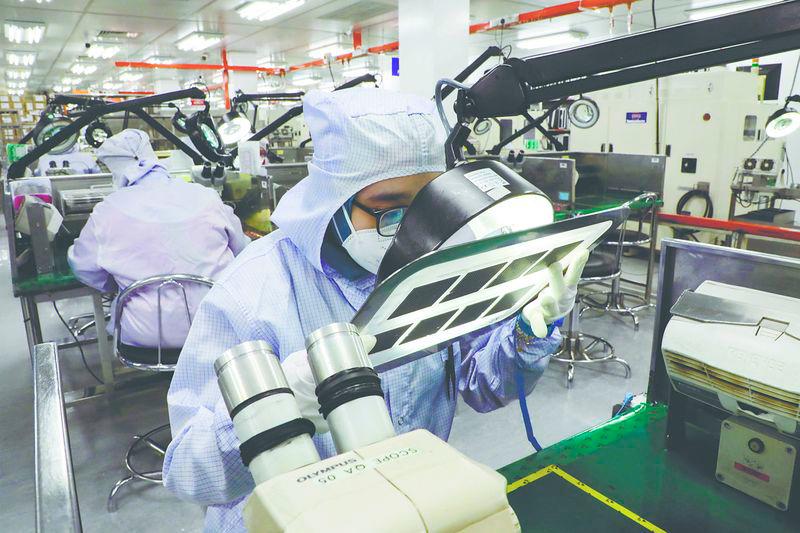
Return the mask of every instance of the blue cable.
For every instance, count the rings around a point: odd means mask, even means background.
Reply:
[[[524,377],[521,369],[517,366],[515,373],[516,382],[520,408],[528,440],[537,452],[541,451],[542,447],[538,442],[533,432],[532,424],[528,408],[526,399]]]
[[[538,453],[542,448],[534,434],[531,420],[527,404],[524,377],[522,370],[519,365],[516,365],[515,372],[515,378],[520,408],[528,440]],[[532,335],[533,333],[529,325],[519,317],[518,322],[520,328],[525,334]],[[563,325],[563,318],[548,326],[547,334],[548,338],[553,332],[555,328]]]
[[[625,409],[629,406],[632,401],[634,397],[632,393],[627,393],[621,405],[619,410],[617,412],[612,418],[612,419],[617,417],[621,415]]]

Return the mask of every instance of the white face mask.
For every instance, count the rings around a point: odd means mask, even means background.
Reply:
[[[376,229],[365,229],[363,230],[353,231],[344,241],[342,245],[355,262],[364,269],[374,274],[377,274],[379,265],[392,241],[392,237],[381,236]]]

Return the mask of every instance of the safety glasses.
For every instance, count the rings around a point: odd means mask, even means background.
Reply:
[[[368,207],[353,199],[353,204],[359,208],[373,216],[377,221],[377,231],[379,235],[386,237],[391,237],[395,235],[404,216],[408,207],[395,207],[384,209],[376,209]]]

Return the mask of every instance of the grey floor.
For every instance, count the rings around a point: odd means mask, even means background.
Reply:
[[[165,399],[167,386],[165,382],[140,391],[123,393],[112,399],[84,403],[68,409],[67,417],[82,520],[86,532],[115,531],[200,531],[204,512],[198,506],[178,500],[162,487],[139,483],[124,488],[118,498],[118,510],[112,514],[106,511],[106,498],[115,481],[123,475],[122,456],[132,435],[167,422]],[[541,444],[546,446],[609,419],[612,405],[620,402],[627,392],[638,393],[646,391],[650,360],[653,311],[641,313],[641,327],[635,331],[630,320],[604,316],[583,319],[583,330],[610,339],[617,352],[632,365],[632,376],[625,380],[623,368],[617,364],[577,368],[573,386],[567,389],[564,367],[553,362],[528,399],[536,435]],[[0,363],[0,528],[4,531],[34,531],[33,397],[30,365],[19,303],[12,295],[7,247],[3,237],[0,243],[0,337],[3,347]],[[450,440],[451,444],[469,456],[495,468],[505,465],[533,452],[526,438],[518,403],[487,414],[478,414],[462,403],[459,407]],[[65,390],[91,385],[93,380],[83,367],[77,349],[62,351],[62,375]],[[44,339],[60,339],[66,336],[66,330],[57,317],[51,304],[39,304]],[[59,310],[65,317],[92,311],[89,298],[58,301]],[[644,270],[644,262],[630,258],[624,265],[626,278],[639,279]],[[90,365],[99,375],[99,365],[96,348],[90,345],[85,352]]]

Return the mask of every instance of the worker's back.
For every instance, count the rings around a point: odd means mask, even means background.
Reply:
[[[113,278],[120,292],[134,282],[150,277],[176,273],[200,275],[214,279],[232,260],[248,241],[230,207],[224,205],[213,190],[171,178],[162,167],[156,167],[133,185],[117,190],[95,207],[89,222],[70,252],[70,263],[79,279],[102,290],[110,287],[98,285],[103,272]],[[122,320],[122,342],[129,345],[154,347],[158,345],[158,300],[156,287],[152,287],[133,296],[126,305]],[[161,338],[163,347],[181,347],[188,332],[189,324],[181,290],[173,285],[164,287],[161,292]],[[192,317],[207,289],[193,284],[185,287]]]

